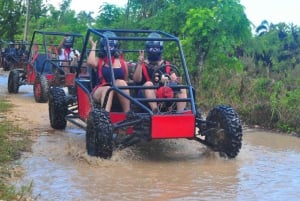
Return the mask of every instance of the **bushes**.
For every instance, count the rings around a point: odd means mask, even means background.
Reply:
[[[298,78],[292,79],[294,71],[290,71],[291,75],[285,75],[291,79],[282,79],[282,76],[276,76],[281,80],[277,80],[271,77],[270,78],[255,74],[249,73],[254,71],[246,71],[242,73],[238,73],[233,70],[229,71],[225,69],[215,69],[210,72],[203,72],[200,79],[198,90],[197,99],[201,108],[204,110],[208,110],[217,104],[226,104],[230,105],[237,110],[242,120],[249,125],[258,125],[264,127],[280,129],[281,131],[288,132],[293,132],[300,133],[299,127],[300,121],[300,88],[290,86],[299,86],[299,82]]]

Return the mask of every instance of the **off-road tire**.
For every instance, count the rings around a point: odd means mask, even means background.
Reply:
[[[199,119],[203,120],[203,116],[202,112],[200,108],[197,108],[196,113],[196,118]]]
[[[221,105],[217,106],[210,111],[206,119],[209,122],[213,122],[217,124],[217,128],[214,133],[210,133],[205,136],[205,141],[212,145],[212,150],[219,152],[220,156],[225,157],[231,158],[235,158],[238,154],[241,148],[242,144],[242,128],[239,117],[235,110],[227,106]],[[213,127],[213,125],[208,123],[206,128],[209,129]],[[222,135],[218,135],[217,132],[223,132]]]
[[[76,95],[76,88],[73,86],[69,86],[68,89],[68,94],[71,95]]]
[[[15,70],[11,70],[13,71],[10,71],[8,78],[8,92],[11,93],[16,93],[14,94],[18,93],[19,89],[19,81],[20,77],[19,75],[19,71]]]
[[[39,73],[36,77],[34,84],[33,89],[35,100],[36,102],[41,103],[46,103],[48,100],[48,94],[49,88],[47,78],[43,75],[39,75]]]
[[[203,123],[201,122],[205,122],[203,116],[202,112],[200,108],[197,108],[196,111],[196,126],[197,130],[196,128],[197,133],[196,135],[201,133],[205,130],[202,129],[205,129],[205,123]]]
[[[90,112],[87,120],[86,137],[86,147],[87,151],[90,156],[94,156],[102,158],[107,159],[111,158],[113,150],[113,129],[109,115],[103,108],[95,108]]]
[[[63,89],[56,87],[51,87],[49,90],[49,100],[48,104],[49,114],[49,118],[51,127],[55,129],[65,129],[67,124],[67,122],[65,118],[67,114],[67,110],[66,95]]]

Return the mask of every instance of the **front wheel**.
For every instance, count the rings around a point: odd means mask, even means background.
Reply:
[[[66,96],[64,90],[60,88],[55,87],[51,87],[49,91],[49,100],[48,104],[49,114],[49,118],[51,127],[55,129],[65,129],[67,122],[65,118],[67,114],[67,109]]]
[[[43,75],[37,75],[37,76],[34,83],[33,89],[34,93],[35,101],[39,103],[46,103],[48,100],[48,92],[49,88],[47,78]]]
[[[217,106],[210,111],[206,119],[207,123],[205,141],[213,150],[219,152],[221,156],[231,158],[235,158],[238,154],[241,148],[242,144],[242,127],[238,115],[235,110],[227,106],[221,105]]]
[[[113,129],[108,113],[102,108],[96,108],[90,112],[87,120],[86,137],[86,147],[87,151],[90,156],[95,156],[106,159],[111,158],[113,150]]]
[[[18,93],[19,89],[19,80],[20,78],[19,71],[15,70],[11,70],[13,71],[10,71],[8,78],[8,92],[11,93]]]

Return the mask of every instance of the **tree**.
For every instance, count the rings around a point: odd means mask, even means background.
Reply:
[[[120,28],[124,27],[123,23],[124,10],[119,7],[112,4],[105,3],[104,5],[100,7],[100,14],[96,19],[96,25],[99,27],[109,27],[111,28],[116,27]]]
[[[21,35],[23,30],[24,23],[20,24],[22,14],[23,15],[25,15],[25,8],[22,0],[8,0],[4,1],[0,1],[0,24],[1,22],[0,33],[1,37],[10,40],[14,40],[16,35]]]
[[[196,72],[194,76],[199,77],[200,73],[203,69],[204,64],[206,60],[212,61],[210,66],[217,69],[219,65],[225,67],[228,62],[232,64],[228,59],[230,57],[236,60],[235,56],[235,52],[237,48],[242,46],[243,43],[248,40],[251,36],[250,23],[245,14],[243,6],[236,0],[219,0],[217,1],[201,1],[202,5],[198,4],[199,7],[193,8],[188,11],[186,23],[182,30],[184,35],[183,43],[186,47],[186,52],[188,52],[188,60],[197,68],[191,69]]]
[[[269,31],[269,26],[270,26],[268,21],[267,20],[263,20],[259,26],[255,29],[255,31],[258,36],[262,36],[264,34]]]

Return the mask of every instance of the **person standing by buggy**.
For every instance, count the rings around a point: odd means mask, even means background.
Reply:
[[[111,77],[111,70],[109,66],[109,62],[107,52],[106,40],[103,38],[100,39],[100,46],[99,57],[96,56],[97,41],[94,41],[92,37],[90,37],[90,42],[92,47],[87,60],[87,64],[93,68],[97,71],[98,79],[97,83],[92,92],[92,96],[96,103],[100,103],[103,107],[104,100],[107,92],[110,87]],[[123,58],[118,49],[118,40],[110,40],[108,45],[110,49],[111,57],[112,61],[111,61],[115,79],[116,86],[127,86],[128,78],[128,70],[127,65]],[[124,112],[129,112],[130,108],[130,101],[121,95],[120,94],[116,94],[119,100],[121,105]],[[114,91],[111,91],[108,97],[105,109],[108,112],[110,112],[113,103]],[[104,36],[109,37],[116,37],[115,33],[108,31],[103,33]],[[129,96],[129,90],[124,90],[125,94],[126,92]]]
[[[75,63],[73,62],[72,64],[72,60],[79,58],[80,54],[78,50],[73,49],[74,37],[70,36],[65,36],[61,42],[60,43],[57,49],[58,49],[58,58],[61,62],[60,65],[65,69],[63,70],[67,73],[69,73],[71,72],[70,67],[71,66]]]
[[[159,68],[163,66],[168,67],[168,62],[162,59],[163,47],[163,41],[150,40],[146,42],[146,49],[147,59],[144,58],[144,50],[139,50],[139,54],[137,67],[133,75],[133,79],[135,82],[147,87],[155,86],[159,81],[157,76],[152,74]],[[157,89],[146,89],[138,91],[138,96],[147,98],[154,99],[159,96]],[[179,84],[181,81],[181,77],[177,77],[176,73],[173,71],[168,72],[164,68],[165,73],[169,75],[170,81],[174,84]],[[186,102],[176,102],[176,108],[177,112],[182,112],[186,106]],[[187,94],[186,89],[180,89],[180,91],[176,93],[176,98],[187,98]],[[159,112],[158,106],[157,102],[149,102],[149,105],[154,114],[155,113]],[[157,33],[150,33],[148,38],[161,38],[161,36]]]

